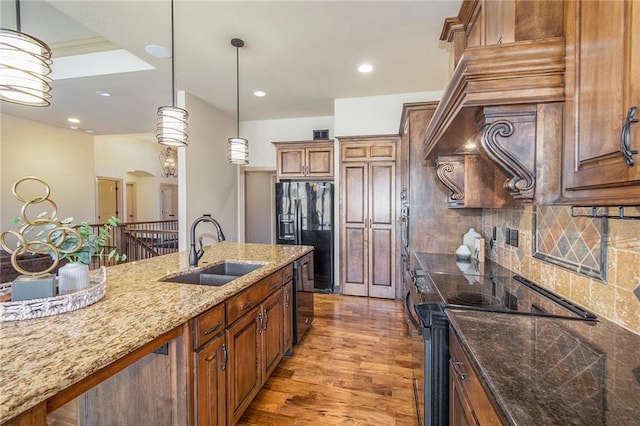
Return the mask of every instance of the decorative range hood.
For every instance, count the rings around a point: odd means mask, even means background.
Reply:
[[[454,72],[424,136],[423,157],[431,162],[441,155],[452,155],[470,139],[477,138],[481,143],[480,153],[507,177],[504,187],[515,199],[525,202],[545,202],[544,198],[559,194],[559,186],[560,148],[562,137],[562,105],[564,101],[565,45],[561,24],[519,31],[519,17],[527,14],[527,2],[515,0],[512,42],[465,47],[457,59],[455,49],[470,41],[471,19],[480,19],[477,12],[469,12],[471,8],[480,8],[480,1],[466,1],[461,8],[460,19],[447,19],[442,38],[454,42],[454,58],[457,62]],[[537,18],[562,23],[562,13],[556,18],[549,9],[546,15]],[[545,188],[539,187],[538,181],[544,182]],[[479,27],[487,28],[485,23]]]

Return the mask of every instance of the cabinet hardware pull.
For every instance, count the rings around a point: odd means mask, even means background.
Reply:
[[[451,358],[450,363],[454,370],[456,374],[460,379],[461,380],[465,380],[466,376],[466,374],[465,373],[461,371],[459,366],[463,364],[464,363],[455,360],[455,358]]]
[[[635,162],[632,156],[638,153],[638,150],[630,150],[630,125],[639,121],[636,117],[634,119],[637,109],[635,106],[629,109],[625,122],[622,128],[620,146],[621,152],[625,159],[627,166],[632,167]]]
[[[220,321],[218,323],[213,326],[213,327],[208,329],[204,331],[204,335],[208,335],[212,333],[222,325],[223,323],[224,322]]]
[[[221,367],[222,370],[226,370],[228,359],[228,352],[225,344],[222,345],[223,357],[223,361]]]
[[[249,308],[253,305],[253,302],[251,301],[249,301],[239,309],[241,309],[241,311],[245,310]]]
[[[274,283],[269,287],[269,291],[273,291],[275,289],[280,285],[278,284],[280,283],[276,282]]]
[[[263,329],[266,330],[268,326],[268,314],[269,313],[265,312],[263,318],[264,322],[263,325]]]
[[[288,307],[289,307],[290,300],[290,296],[289,291],[286,291],[285,294],[285,306]]]
[[[259,314],[256,319],[257,323],[258,330],[257,330],[259,334],[262,334],[262,322],[263,324],[262,314]]]

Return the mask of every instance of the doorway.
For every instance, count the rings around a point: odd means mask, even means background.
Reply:
[[[137,222],[137,202],[136,204],[137,196],[137,187],[135,182],[126,182],[126,206],[127,222]]]
[[[275,196],[274,192],[276,176],[273,171],[245,171],[245,241],[248,243],[261,243],[272,244],[274,241],[274,232]]]
[[[122,185],[122,179],[102,177],[96,177],[97,197],[97,213],[96,223],[105,223],[109,218],[113,216],[121,219],[121,212],[122,198],[120,189]]]
[[[161,184],[161,212],[162,220],[178,220],[178,186],[170,184]]]

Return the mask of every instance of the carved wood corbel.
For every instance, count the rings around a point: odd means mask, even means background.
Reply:
[[[450,192],[448,199],[449,205],[464,205],[465,192],[464,191],[464,157],[443,156],[445,157],[439,157],[436,162],[436,174],[438,178]]]
[[[478,128],[482,130],[481,143],[483,154],[493,164],[507,177],[504,187],[514,199],[530,202],[534,201],[536,178],[535,172],[536,136],[536,105],[513,105],[515,106],[485,108],[481,110],[479,119],[477,120]]]

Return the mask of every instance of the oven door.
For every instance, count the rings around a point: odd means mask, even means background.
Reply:
[[[413,387],[415,408],[419,426],[424,426],[425,402],[424,384],[425,362],[425,350],[421,323],[415,311],[415,301],[412,295],[413,291],[408,291],[406,297],[406,308],[408,315],[409,336],[411,340],[411,353],[413,376]],[[413,287],[412,282],[409,286]]]

